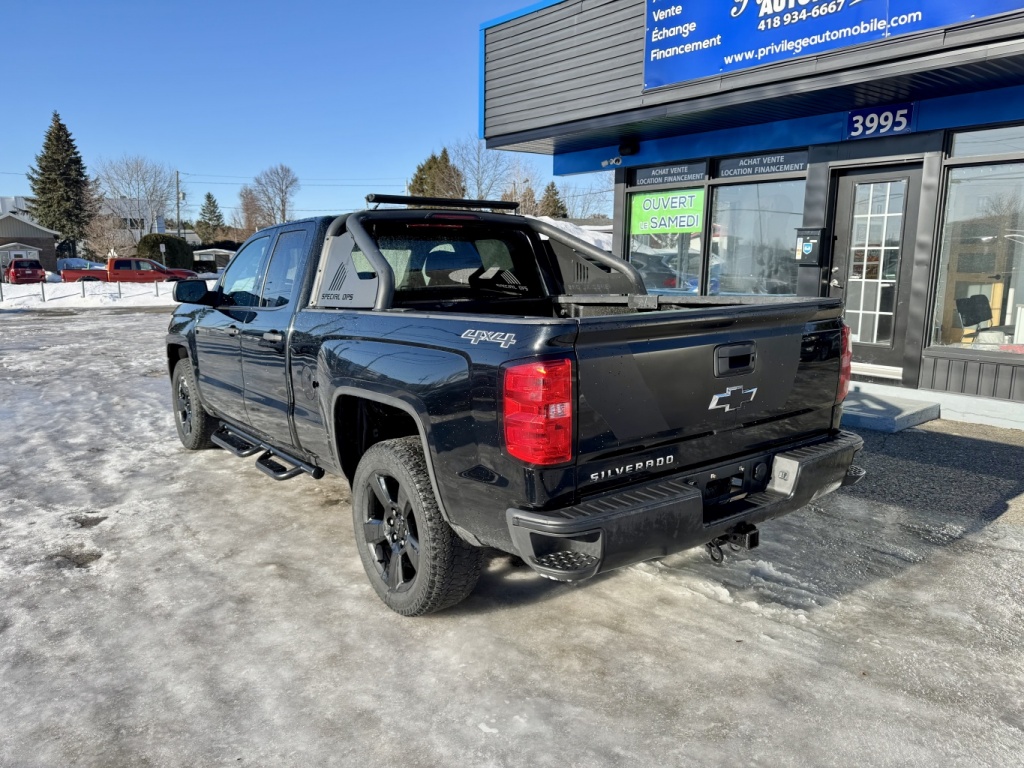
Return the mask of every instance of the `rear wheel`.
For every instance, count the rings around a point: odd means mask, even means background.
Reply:
[[[210,438],[215,428],[215,421],[203,408],[198,398],[198,391],[194,371],[190,360],[186,358],[179,361],[175,366],[172,378],[172,404],[178,436],[185,448],[195,450],[210,448],[213,444]]]
[[[481,569],[481,551],[461,540],[442,517],[435,500],[419,438],[409,437],[377,443],[368,450],[359,463],[354,477],[352,506],[356,545],[369,580],[384,603],[401,615],[418,616],[453,606],[467,597],[476,585]]]

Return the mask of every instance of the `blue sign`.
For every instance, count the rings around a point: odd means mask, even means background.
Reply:
[[[848,112],[845,139],[859,139],[910,133],[914,131],[914,103],[909,103],[869,108]]]
[[[903,34],[937,28],[1024,8],[1023,0],[802,0],[647,0],[645,49],[644,88],[649,89],[747,69],[804,56],[809,56]]]

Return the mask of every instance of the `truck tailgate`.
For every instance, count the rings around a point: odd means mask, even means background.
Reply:
[[[688,467],[704,466],[746,453],[764,450],[823,434],[831,428],[839,376],[841,337],[838,303],[827,299],[808,299],[782,303],[700,308],[583,319],[576,345],[578,364],[578,487],[581,492]]]

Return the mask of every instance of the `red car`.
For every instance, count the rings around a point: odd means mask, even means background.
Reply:
[[[4,277],[7,282],[14,284],[37,283],[46,281],[46,274],[41,264],[38,260],[28,259],[13,259],[9,266],[4,272]]]

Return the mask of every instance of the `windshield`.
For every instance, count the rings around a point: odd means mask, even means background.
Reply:
[[[28,260],[15,260],[13,263],[13,267],[19,269],[31,269],[42,270],[41,262]]]

